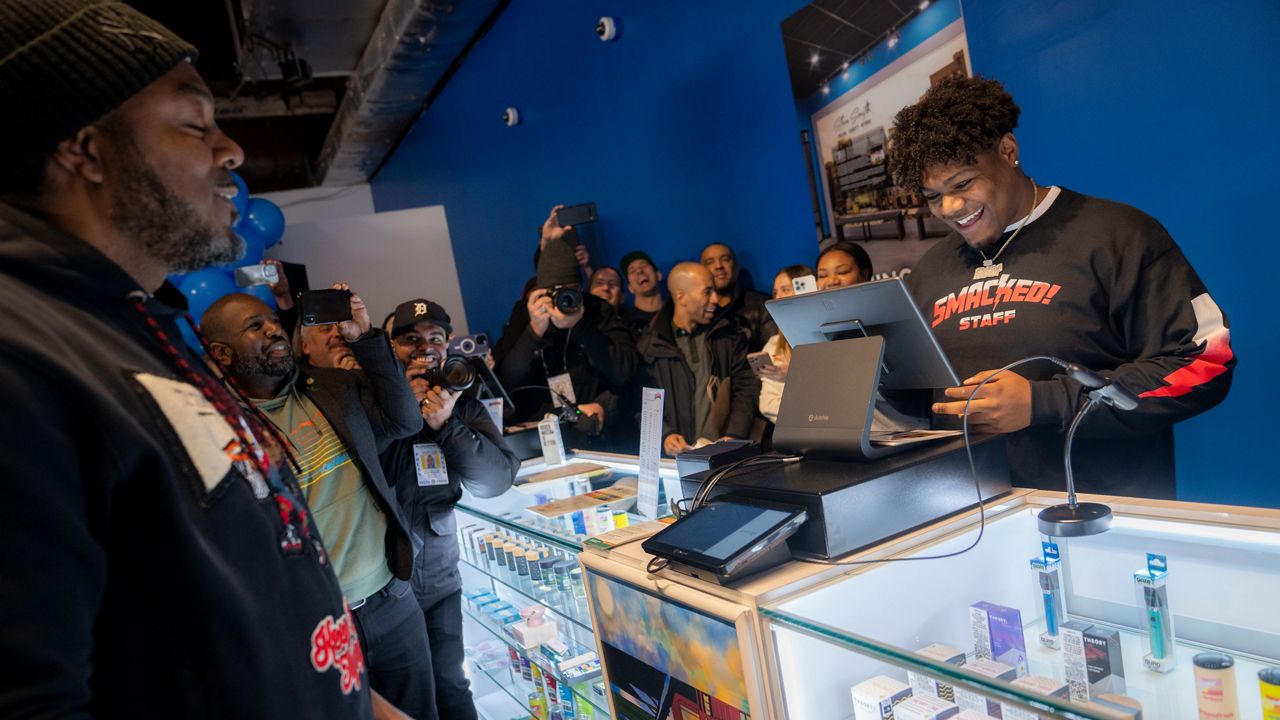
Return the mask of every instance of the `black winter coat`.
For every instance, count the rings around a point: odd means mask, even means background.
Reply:
[[[424,423],[417,435],[394,442],[381,456],[382,465],[415,536],[424,545],[415,560],[412,584],[419,602],[424,610],[462,587],[457,566],[459,557],[454,506],[461,497],[463,486],[479,499],[498,496],[510,488],[521,463],[509,448],[481,402],[464,394],[458,398],[451,418],[437,432]],[[417,481],[414,444],[435,442],[444,456],[448,481],[446,485],[420,486]]]
[[[540,339],[531,331],[526,302],[522,300],[517,303],[494,350],[496,372],[515,404],[515,410],[508,422],[517,423],[541,419],[546,413],[554,411],[550,394],[546,388],[548,375],[570,373],[577,403],[600,403],[605,409],[605,438],[618,424],[631,421],[617,411],[617,397],[629,389],[640,362],[628,324],[603,300],[584,292],[584,316],[571,331],[550,326]],[[590,445],[591,438],[572,436],[565,439],[572,446]]]
[[[719,433],[712,440],[722,436],[746,439],[751,434],[760,385],[746,359],[747,347],[745,338],[731,317],[721,314],[716,317],[705,331],[705,343],[710,364],[710,390],[713,394],[712,418],[718,418]],[[674,306],[669,301],[656,317],[652,326],[641,337],[638,344],[648,383],[665,390],[663,413],[663,439],[672,433],[680,433],[690,444],[698,440],[694,393],[707,390],[694,387],[694,376],[676,342],[672,325]]]

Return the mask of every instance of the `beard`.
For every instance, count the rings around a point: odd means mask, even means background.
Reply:
[[[295,362],[292,355],[287,355],[278,361],[272,361],[268,355],[246,356],[237,354],[231,361],[231,373],[233,377],[284,377],[292,373],[295,367]]]
[[[124,236],[141,240],[148,255],[163,262],[170,273],[187,273],[214,265],[232,262],[245,255],[245,242],[229,227],[219,227],[201,216],[190,204],[169,189],[147,163],[128,130],[121,129],[110,134],[119,145],[121,180],[110,210],[110,219]],[[233,212],[232,225],[238,219]]]

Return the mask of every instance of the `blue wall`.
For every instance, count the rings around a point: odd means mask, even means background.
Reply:
[[[1274,74],[1280,63],[1280,4],[1272,0],[1242,0],[1216,7],[1189,0],[1150,2],[1094,0],[1048,3],[1020,3],[1009,0],[964,0],[964,16],[973,65],[976,72],[1003,80],[1024,111],[1018,133],[1024,166],[1039,180],[1131,204],[1157,217],[1170,231],[1230,319],[1233,346],[1240,360],[1231,393],[1222,406],[1178,427],[1179,496],[1184,499],[1280,507],[1277,485],[1280,431],[1271,408],[1277,394],[1271,366],[1280,358],[1280,330],[1275,303],[1265,299],[1280,270],[1275,228],[1275,169],[1280,167],[1280,99]]]
[[[692,259],[710,241],[729,241],[759,286],[769,286],[778,266],[814,259],[816,244],[804,159],[778,24],[804,1],[664,3],[514,0],[410,134],[372,186],[378,211],[432,204],[445,205],[470,326],[497,334],[525,280],[531,273],[537,229],[555,203],[598,202],[604,259],[612,264],[631,249],[646,248],[664,271],[679,260]],[[620,18],[620,38],[603,44],[592,30],[601,14]],[[523,124],[509,129],[499,120],[506,106],[519,108]]]
[[[812,261],[815,237],[803,158],[779,30],[781,21],[804,1],[653,3],[515,0],[411,133],[373,186],[377,210],[445,204],[470,324],[497,333],[531,268],[536,229],[554,203],[599,202],[606,260],[613,261],[632,248],[647,247],[664,269],[713,240],[731,241],[760,286],[783,264]],[[1137,205],[1167,225],[1232,321],[1234,345],[1242,360],[1231,396],[1219,409],[1179,427],[1180,493],[1184,499],[1280,506],[1271,454],[1280,436],[1265,409],[1275,394],[1263,378],[1280,348],[1280,327],[1270,302],[1259,301],[1280,265],[1264,198],[1279,160],[1280,101],[1271,75],[1280,62],[1280,6],[1272,0],[1243,0],[1218,10],[1187,0],[1161,2],[964,0],[964,16],[974,70],[1004,80],[1025,111],[1019,132],[1024,162],[1037,179]],[[600,44],[591,29],[602,13],[621,17],[621,39]],[[520,107],[524,124],[509,130],[498,120],[507,105]]]

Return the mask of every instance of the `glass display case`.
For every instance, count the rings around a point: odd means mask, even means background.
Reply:
[[[779,716],[796,720],[814,718],[863,718],[914,695],[918,700],[897,707],[897,717],[1110,718],[1280,718],[1280,566],[1280,511],[1103,497],[1116,514],[1111,530],[1095,536],[1056,540],[1056,551],[1037,530],[1036,513],[1063,501],[1062,494],[1018,491],[984,510],[950,518],[857,555],[835,576],[760,607]]]
[[[456,507],[463,597],[464,640],[477,708],[486,719],[591,720],[610,717],[581,568],[577,558],[587,537],[644,521],[635,514],[637,475],[635,459],[603,454],[577,453],[564,466],[548,467],[538,459],[523,463],[514,487],[499,497],[480,499],[466,493]],[[679,487],[674,464],[668,461],[660,466],[660,498]]]

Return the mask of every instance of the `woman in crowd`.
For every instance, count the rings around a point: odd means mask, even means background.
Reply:
[[[776,333],[764,344],[763,351],[769,354],[772,364],[764,367],[760,370],[761,390],[759,401],[759,411],[771,423],[775,423],[791,355],[791,347],[782,333]],[[798,264],[783,268],[774,278],[772,297],[776,299],[793,296],[795,292],[792,282],[796,278],[813,275],[814,271],[806,265]]]
[[[829,246],[819,254],[817,261],[817,282],[819,290],[849,286],[870,280],[872,275],[872,263],[866,251],[860,246],[852,242],[838,242]]]

